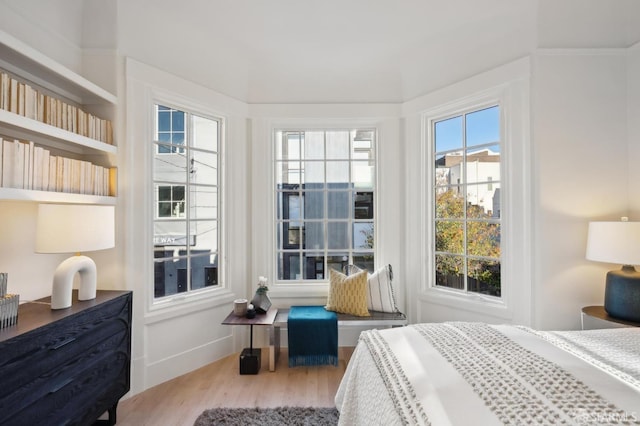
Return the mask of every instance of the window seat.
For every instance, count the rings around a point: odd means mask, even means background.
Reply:
[[[338,324],[338,328],[348,326],[368,326],[373,328],[380,327],[399,327],[407,325],[407,320],[406,315],[400,312],[392,313],[369,311],[370,317],[363,317],[339,313],[337,314]],[[285,308],[279,308],[272,326],[270,327],[269,336],[269,371],[275,371],[275,367],[280,353],[280,334],[281,328],[287,328],[289,309]]]

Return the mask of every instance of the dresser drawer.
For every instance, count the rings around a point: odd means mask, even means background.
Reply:
[[[129,373],[129,355],[124,352],[117,352],[106,356],[100,356],[85,365],[86,369],[81,369],[68,375],[57,375],[54,379],[59,382],[50,382],[49,392],[39,395],[37,399],[29,398],[29,405],[24,404],[10,415],[0,420],[1,425],[79,425],[90,424],[92,420],[87,422],[78,417],[80,413],[86,413],[84,417],[90,419],[95,419],[111,405],[100,406],[100,401],[117,399],[128,391],[128,383],[120,378]]]
[[[7,341],[0,343],[0,351],[2,355],[0,359],[0,375],[4,375],[7,370],[20,369],[29,364],[32,357],[45,356],[50,352],[65,346],[85,333],[90,333],[103,322],[115,319],[128,322],[129,298],[119,298],[102,304],[99,308],[89,309],[80,313],[60,320],[19,336]]]

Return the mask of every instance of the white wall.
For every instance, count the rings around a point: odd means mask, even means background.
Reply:
[[[640,167],[638,167],[638,161],[640,158],[640,57],[640,43],[636,43],[635,45],[628,49],[627,66],[627,106],[628,150],[629,148],[628,161],[629,178],[628,176],[629,190],[628,196],[629,204],[629,216],[635,220],[640,220]]]
[[[82,44],[83,0],[49,0],[44,2],[36,0],[0,0],[0,28],[38,50],[44,52],[53,59],[74,71],[80,73],[82,68]]]
[[[244,328],[224,326],[220,324],[231,310],[234,299],[245,295],[248,281],[247,261],[250,257],[249,232],[250,212],[247,139],[246,120],[246,105],[225,96],[131,59],[126,60],[126,119],[128,124],[125,142],[119,146],[123,184],[119,200],[125,211],[123,223],[127,237],[123,248],[125,252],[125,282],[134,292],[134,324],[132,393],[137,392],[197,368],[242,348],[247,343]],[[153,230],[152,215],[153,187],[150,181],[152,154],[152,106],[157,98],[177,106],[224,118],[226,141],[222,149],[225,154],[223,168],[223,199],[221,211],[225,232],[219,277],[225,284],[224,288],[214,290],[215,297],[182,296],[169,306],[161,307],[153,304]]]
[[[617,220],[628,213],[628,173],[627,106],[626,95],[627,85],[626,50],[541,50],[535,55],[533,75],[532,129],[535,170],[534,245],[535,277],[534,324],[538,329],[579,328],[581,306],[603,303],[604,277],[607,267],[585,260],[587,225],[590,220]]]

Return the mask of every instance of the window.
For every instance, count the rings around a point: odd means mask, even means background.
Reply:
[[[219,186],[219,153],[221,137],[221,119],[205,117],[163,105],[155,105],[155,117],[153,177],[155,193],[153,222],[154,228],[154,293],[156,299],[180,293],[218,286],[218,258],[220,249]]]
[[[368,129],[312,131],[275,131],[276,152],[275,156],[277,261],[277,280],[327,280],[329,267],[340,271],[346,264],[353,264],[374,271],[374,236],[375,222],[374,209],[375,187],[375,130]]]
[[[484,109],[467,111],[431,122],[432,147],[435,161],[434,174],[432,178],[434,199],[433,234],[435,286],[501,297],[501,211],[500,188],[501,164],[500,125],[500,107],[495,105]]]

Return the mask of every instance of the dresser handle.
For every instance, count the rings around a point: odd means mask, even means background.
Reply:
[[[52,394],[56,392],[68,384],[72,382],[73,382],[74,379],[72,378],[67,378],[54,385],[50,391],[49,390],[49,394]]]
[[[51,350],[56,350],[76,340],[76,338],[74,337],[70,337],[54,346],[52,346]]]

